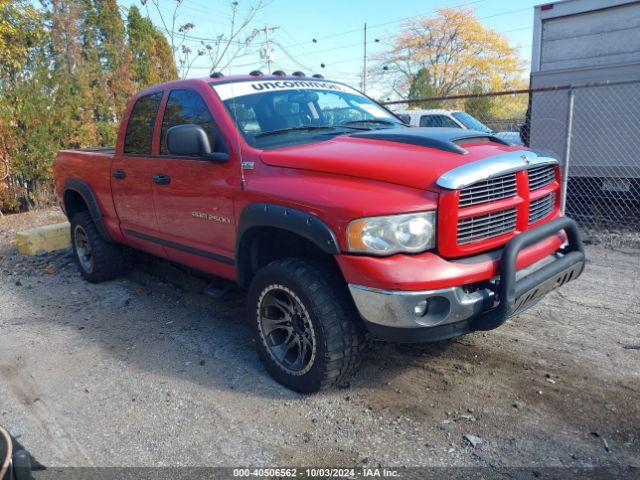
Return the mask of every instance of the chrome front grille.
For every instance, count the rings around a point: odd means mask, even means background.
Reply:
[[[443,173],[436,182],[441,189],[438,203],[442,209],[438,219],[438,251],[445,257],[463,257],[500,247],[518,234],[552,218],[559,199],[560,189],[557,160],[540,152],[516,149],[466,163]]]
[[[516,224],[516,208],[509,209],[459,220],[457,227],[457,241],[459,245],[463,245],[499,236],[514,231]]]
[[[556,198],[555,192],[554,192],[538,199],[531,201],[529,209],[529,219],[528,223],[532,224],[548,216],[553,210],[555,204]]]
[[[465,188],[460,191],[459,206],[463,207],[486,203],[506,198],[512,197],[516,195],[516,178],[515,173],[505,175],[482,181]]]
[[[529,187],[530,191],[534,191],[552,183],[555,178],[555,167],[552,165],[545,165],[543,166],[535,167],[528,170],[529,183]]]

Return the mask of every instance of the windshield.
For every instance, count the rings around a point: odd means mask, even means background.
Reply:
[[[468,129],[480,131],[486,133],[494,133],[491,129],[469,114],[461,111],[457,111],[450,114],[459,121]]]
[[[329,139],[334,136],[360,130],[366,130],[404,126],[401,121],[379,105],[346,85],[333,82],[309,80],[260,80],[210,85],[223,101],[240,131],[250,145],[260,148],[271,148],[319,141]]]

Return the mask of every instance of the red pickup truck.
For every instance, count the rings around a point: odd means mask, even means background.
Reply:
[[[262,362],[276,380],[296,391],[311,392],[346,380],[358,365],[368,331],[373,337],[402,342],[433,341],[497,327],[509,317],[532,305],[549,291],[580,276],[585,263],[584,251],[575,223],[560,213],[560,171],[557,160],[548,154],[511,145],[489,134],[470,130],[409,127],[387,109],[345,84],[316,77],[253,74],[245,76],[221,76],[164,83],[140,92],[128,105],[115,149],[61,150],[54,164],[57,195],[71,225],[73,248],[81,274],[92,283],[111,279],[123,273],[123,246],[132,247],[238,283],[248,290],[248,321]]]

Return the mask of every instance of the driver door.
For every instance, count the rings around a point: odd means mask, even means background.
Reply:
[[[235,224],[233,208],[233,197],[240,190],[239,165],[232,158],[225,164],[197,157],[172,155],[166,147],[167,130],[175,125],[196,124],[202,127],[208,135],[214,152],[229,152],[221,136],[210,109],[202,97],[195,89],[175,89],[170,92],[163,111],[160,138],[160,153],[157,170],[154,174],[153,194],[158,227],[168,257],[172,260],[220,275],[221,270],[233,268],[235,251]]]

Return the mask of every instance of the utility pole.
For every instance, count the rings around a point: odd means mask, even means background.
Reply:
[[[270,42],[269,35],[270,31],[273,31],[279,28],[278,26],[274,27],[270,27],[266,25],[262,30],[265,36],[265,43],[263,48],[261,51],[261,57],[266,60],[268,72],[270,75],[272,71],[272,65],[274,57],[274,53],[270,46]]]
[[[363,62],[362,85],[362,89],[363,93],[366,93],[366,81],[367,59],[367,24],[365,21],[364,26],[364,43]]]

